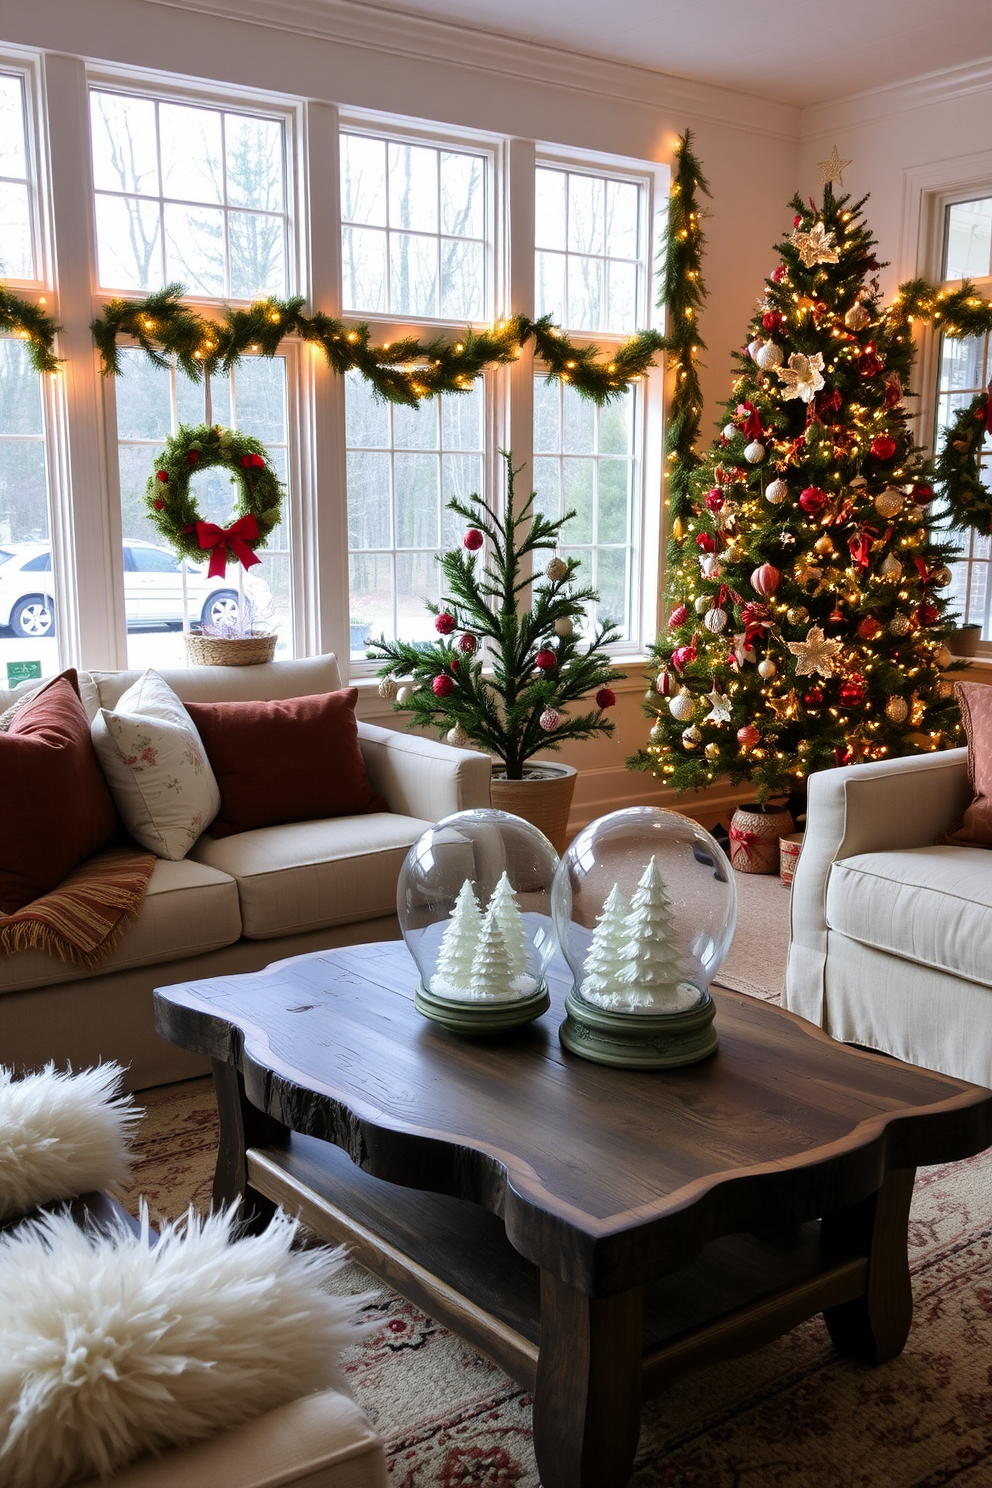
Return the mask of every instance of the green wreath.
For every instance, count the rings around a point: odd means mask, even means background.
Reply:
[[[992,383],[990,388],[976,396],[968,406],[961,409],[945,433],[943,445],[935,466],[936,480],[947,506],[950,522],[953,527],[970,527],[987,536],[992,529],[992,491],[981,480],[981,456],[986,433],[992,433]]]
[[[253,550],[262,545],[279,521],[284,491],[263,445],[257,438],[216,425],[180,426],[178,432],[168,440],[146,484],[145,502],[156,528],[180,557],[199,563],[210,556],[210,576],[222,575],[231,561],[239,561],[247,568],[259,562]],[[193,471],[223,466],[236,480],[238,488],[232,521],[225,529],[203,520],[189,486]]]

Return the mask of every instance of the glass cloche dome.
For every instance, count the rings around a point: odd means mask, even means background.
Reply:
[[[557,945],[551,915],[551,887],[559,859],[547,837],[521,818],[495,809],[478,809],[451,814],[428,829],[411,847],[401,870],[397,890],[397,911],[402,935],[421,975],[415,1003],[422,1014],[462,1033],[496,1032],[534,1019],[550,1006],[544,973]]]
[[[576,837],[562,859],[553,884],[553,916],[559,944],[572,972],[573,985],[566,1001],[568,1016],[560,1034],[567,1048],[600,1062],[652,1068],[695,1062],[717,1048],[709,983],[728,951],[736,921],[736,888],[730,863],[714,838],[692,819],[662,808],[640,807],[618,811],[593,822]]]

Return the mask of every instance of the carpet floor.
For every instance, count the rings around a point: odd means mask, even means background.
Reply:
[[[696,1372],[646,1407],[632,1488],[988,1488],[992,1483],[992,1152],[964,1163],[920,1171],[909,1233],[916,1313],[907,1347],[899,1358],[876,1370],[836,1356],[820,1318],[742,1360]],[[539,1488],[531,1445],[531,1398],[491,1363],[395,1294],[384,1290],[365,1312],[381,1326],[346,1360],[352,1388],[387,1443],[391,1488]],[[161,1218],[208,1207],[216,1137],[216,1111],[210,1081],[195,1081],[144,1093],[141,1153],[125,1202],[135,1209],[139,1193]],[[781,994],[788,934],[789,897],[776,878],[738,875],[739,927],[720,980],[771,1001]],[[356,1292],[376,1284],[353,1265],[339,1277],[339,1290]]]

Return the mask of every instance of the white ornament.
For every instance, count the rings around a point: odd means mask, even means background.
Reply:
[[[380,697],[386,700],[390,701],[396,698],[398,690],[398,686],[394,678],[388,677],[383,677],[378,684],[378,692]]]
[[[626,919],[628,910],[618,884],[615,883],[598,917],[591,944],[583,965],[583,979],[580,990],[582,996],[599,1005],[608,1005],[617,993],[616,973],[620,963],[620,948],[627,942]]]
[[[704,696],[711,706],[711,711],[704,717],[704,722],[718,724],[729,722],[731,718],[731,710],[728,698],[719,692],[714,684],[712,691]]]
[[[444,931],[430,989],[436,996],[468,999],[472,968],[482,923],[482,914],[470,880],[465,879],[457,897],[453,910]]]
[[[732,439],[739,432],[733,423],[730,422],[723,427],[722,432],[723,436],[728,440]]]
[[[768,680],[774,677],[777,673],[777,665],[770,659],[766,658],[759,664],[757,669],[759,674],[763,679]]]
[[[779,504],[785,500],[788,495],[788,486],[786,482],[777,478],[767,485],[764,492],[765,498],[770,504],[775,505]]]
[[[467,747],[470,743],[470,737],[464,729],[461,724],[456,724],[445,734],[446,742],[454,747],[461,748]]]
[[[798,397],[807,404],[811,402],[816,394],[824,385],[823,371],[824,365],[823,354],[817,353],[808,357],[801,353],[791,353],[788,368],[777,367],[776,371],[783,384],[783,401]]]
[[[684,747],[688,749],[696,748],[702,741],[702,736],[698,728],[694,725],[691,725],[682,732],[682,742]]]
[[[762,346],[754,359],[760,370],[769,371],[782,364],[784,357],[782,349],[772,340]]]
[[[764,459],[766,451],[765,446],[758,441],[753,441],[746,446],[744,450],[745,459],[752,464],[760,463]]]
[[[750,356],[754,359],[764,343],[761,340],[756,338],[749,343],[747,349]]]
[[[553,583],[559,582],[565,578],[568,571],[566,562],[558,557],[554,557],[548,563],[545,570],[546,577]]]
[[[808,232],[798,227],[791,236],[791,241],[797,249],[802,263],[806,267],[812,267],[821,263],[838,263],[839,256],[834,233],[826,229],[822,222],[817,221]]]
[[[670,713],[676,720],[686,722],[694,716],[696,704],[694,697],[688,688],[683,686],[677,694],[669,700]]]
[[[905,499],[902,492],[894,488],[888,487],[874,498],[874,506],[879,515],[888,520],[897,515],[905,505]]]
[[[703,615],[710,607],[711,601],[710,596],[706,594],[702,594],[697,597],[694,602],[694,608],[697,614]]]
[[[561,716],[559,712],[552,708],[547,708],[540,716],[539,721],[539,725],[544,732],[554,732],[561,724]]]
[[[628,1011],[654,1013],[682,1011],[699,1003],[699,991],[685,981],[685,967],[677,946],[673,906],[652,856],[639,881],[626,922],[627,938],[620,951],[621,964],[616,976],[618,990],[616,1006]]]
[[[416,693],[417,689],[415,684],[407,683],[399,687],[396,696],[396,702],[402,706],[407,705]]]
[[[574,627],[573,622],[570,617],[565,616],[558,619],[554,622],[554,628],[556,633],[559,637],[566,638],[572,635]]]
[[[711,579],[717,579],[721,577],[723,571],[719,561],[715,554],[706,554],[701,559],[701,571],[704,576]]]
[[[903,564],[890,552],[882,562],[879,568],[880,577],[888,581],[896,581],[902,576]]]
[[[725,628],[727,621],[727,614],[721,607],[714,607],[705,614],[704,619],[704,624],[707,629],[714,633],[719,633]]]

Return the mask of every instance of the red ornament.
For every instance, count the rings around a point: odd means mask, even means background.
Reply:
[[[707,492],[704,499],[706,507],[713,512],[720,510],[724,504],[725,499],[722,491],[718,488],[714,488]]]
[[[782,317],[780,312],[774,311],[763,313],[762,320],[762,327],[766,332],[773,333],[781,329],[782,321]]]
[[[753,589],[763,597],[769,597],[775,594],[780,582],[781,576],[780,571],[770,564],[765,562],[752,573],[750,581]]]
[[[555,667],[557,663],[557,657],[555,652],[549,648],[542,648],[536,654],[534,660],[534,665],[538,668],[545,671],[549,670]]]
[[[838,694],[838,700],[841,707],[852,708],[861,706],[865,702],[866,691],[862,679],[856,677],[841,683]]]
[[[814,486],[810,486],[802,491],[799,498],[799,504],[806,514],[812,516],[818,515],[822,511],[828,500],[827,494],[821,489]]]
[[[252,469],[263,468],[265,463],[264,459],[256,453],[247,453],[241,457],[241,464],[244,469]]]
[[[785,279],[787,271],[785,265],[779,265],[773,272],[771,276],[773,282],[780,283]]]
[[[448,612],[442,611],[436,616],[434,624],[436,631],[442,635],[448,635],[455,629],[455,617]]]
[[[857,628],[859,636],[866,640],[870,640],[874,638],[883,631],[884,627],[874,616],[868,616],[860,621]]]
[[[677,647],[674,651],[671,660],[673,665],[677,670],[681,671],[696,658],[696,646],[694,644]]]
[[[839,606],[834,608],[829,617],[829,623],[835,626],[839,626],[845,624],[845,617]]]
[[[484,537],[482,532],[474,528],[470,528],[465,533],[463,539],[463,545],[470,551],[476,551],[483,545]]]
[[[435,695],[439,698],[443,698],[449,696],[455,689],[455,681],[449,676],[443,674],[434,678],[432,682],[432,689]]]
[[[870,449],[871,455],[881,461],[888,461],[895,455],[897,447],[896,441],[888,435],[880,435],[873,440]]]
[[[813,687],[804,694],[804,703],[809,707],[817,707],[821,705],[825,696],[819,687]]]
[[[458,643],[459,650],[466,655],[471,655],[475,653],[478,643],[477,639],[472,633],[465,633],[460,636]]]
[[[794,228],[798,228],[801,224],[803,219],[801,215],[794,216],[793,224]]]
[[[168,483],[168,472],[165,470],[159,470],[157,473],[157,480],[163,483]]]
[[[669,618],[668,623],[668,628],[675,629],[682,625],[688,616],[688,610],[687,605],[683,602],[676,606]]]
[[[543,731],[551,733],[558,729],[562,721],[560,713],[553,708],[548,707],[540,716],[539,721],[539,725]]]
[[[701,532],[696,535],[695,541],[700,550],[705,553],[710,554],[715,552],[716,544],[714,536],[706,532]]]
[[[194,466],[198,463],[200,456],[200,451],[191,448],[186,455],[186,462],[188,466]]]
[[[924,600],[917,608],[915,614],[917,624],[926,626],[934,624],[939,617],[939,611],[936,605],[930,600]]]
[[[873,349],[867,349],[858,357],[857,368],[860,376],[865,379],[877,376],[884,369],[884,362],[875,354]]]
[[[603,687],[595,694],[595,701],[598,708],[605,709],[614,706],[616,702],[616,695],[609,687]]]
[[[750,748],[755,746],[760,740],[760,731],[754,724],[748,724],[741,727],[737,732],[736,736],[740,745],[745,748]]]
[[[153,506],[155,510],[159,511],[163,510],[165,506],[165,502],[161,499],[157,499],[153,502]]]
[[[676,684],[668,670],[663,670],[657,677],[655,683],[655,689],[658,694],[665,697],[672,695]]]
[[[913,504],[919,506],[925,506],[933,500],[934,494],[932,487],[927,484],[918,484],[913,487],[911,499]]]

